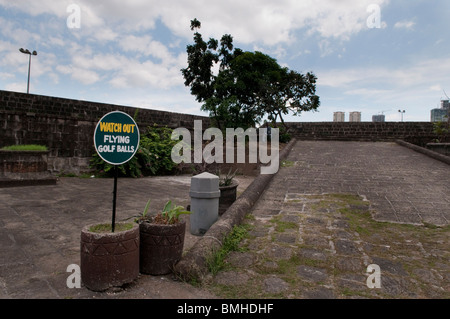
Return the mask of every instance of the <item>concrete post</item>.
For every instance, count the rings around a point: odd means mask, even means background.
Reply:
[[[191,178],[190,196],[191,198],[190,232],[194,235],[202,235],[218,220],[219,202],[220,193],[219,186],[219,177],[210,173],[205,172]]]

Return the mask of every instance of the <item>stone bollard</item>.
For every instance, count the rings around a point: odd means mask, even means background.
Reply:
[[[220,192],[219,187],[219,176],[206,172],[192,177],[190,191],[191,203],[190,212],[191,210],[190,221],[190,232],[194,235],[202,235],[217,221],[218,217]]]

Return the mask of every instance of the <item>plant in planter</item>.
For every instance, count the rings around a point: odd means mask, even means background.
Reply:
[[[180,215],[185,214],[190,214],[190,212],[185,210],[182,206],[178,206],[169,201],[165,205],[163,209],[155,215],[149,215],[148,212],[150,204],[150,199],[147,203],[142,215],[135,220],[139,224],[140,234],[140,272],[145,274],[158,275],[168,274],[172,271],[173,267],[182,257],[186,225],[186,221],[180,219]]]
[[[221,194],[219,200],[219,216],[221,216],[234,202],[236,200],[238,183],[234,180],[237,170],[232,173],[232,169],[231,167],[227,174],[221,177],[220,170],[216,173],[219,177],[219,189]]]
[[[84,227],[81,232],[81,247],[80,252],[81,256],[81,278],[84,285],[89,289],[95,291],[102,291],[112,287],[122,286],[135,280],[139,274],[139,226],[132,222],[126,223],[116,223],[114,232],[112,232],[112,225],[106,223],[89,225]]]
[[[46,146],[32,144],[28,145],[13,145],[0,148],[0,180],[1,178],[0,187],[3,185],[9,186],[24,185],[52,185],[56,184],[57,180],[48,169],[48,156],[50,152]]]

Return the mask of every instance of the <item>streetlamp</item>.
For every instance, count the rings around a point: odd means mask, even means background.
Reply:
[[[27,49],[20,48],[19,50],[21,53],[28,54],[29,56],[29,63],[28,74],[27,91],[27,95],[29,92],[30,75],[31,61],[31,57],[32,55],[36,56],[37,54],[37,52],[35,51],[31,52]]]
[[[403,115],[405,112],[405,110],[401,111],[403,110],[398,110],[399,113],[401,113],[401,122],[403,122]]]

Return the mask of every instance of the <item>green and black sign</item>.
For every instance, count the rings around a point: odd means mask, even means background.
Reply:
[[[113,201],[112,224],[112,232],[114,232],[115,228],[116,203],[117,193],[117,187],[118,171],[117,166],[127,162],[134,156],[137,151],[139,146],[140,136],[138,128],[133,118],[124,112],[114,111],[103,116],[97,124],[94,134],[94,143],[96,151],[101,158],[108,163],[114,165],[114,180]]]
[[[98,123],[94,135],[94,140],[95,148],[99,156],[105,161],[113,165],[120,165],[125,163],[133,157],[138,149],[140,137],[138,128],[133,118],[124,112],[114,111],[103,116]]]

